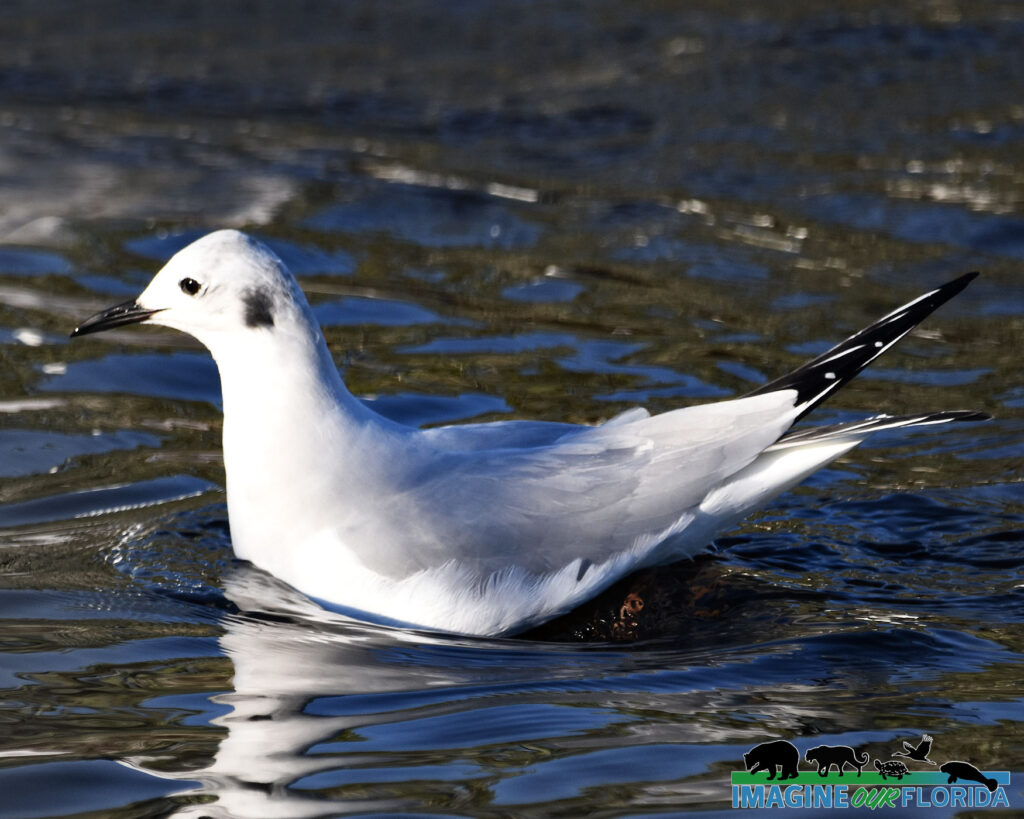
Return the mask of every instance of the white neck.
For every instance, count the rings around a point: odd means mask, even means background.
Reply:
[[[220,371],[225,419],[259,415],[272,426],[267,432],[284,433],[283,427],[301,426],[301,419],[312,419],[311,412],[322,423],[336,421],[345,425],[366,423],[371,417],[383,421],[351,394],[343,383],[320,332],[303,327],[290,331],[286,328],[252,331],[245,344],[221,344],[216,339],[209,346]],[[237,339],[222,339],[233,342]]]
[[[289,546],[315,535],[319,521],[296,515],[296,510],[335,509],[343,521],[348,503],[356,515],[375,474],[387,464],[388,441],[395,443],[411,430],[383,419],[362,404],[345,388],[318,329],[296,324],[253,330],[243,347],[235,339],[210,339],[209,346],[220,369],[224,414],[223,445],[233,546],[237,554],[273,571],[278,562],[288,559]]]

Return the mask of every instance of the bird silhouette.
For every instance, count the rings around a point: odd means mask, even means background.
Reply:
[[[907,741],[903,742],[904,751],[893,752],[892,756],[901,756],[932,765],[937,764],[928,758],[933,740],[932,736],[925,734],[922,738],[921,742],[915,747]]]

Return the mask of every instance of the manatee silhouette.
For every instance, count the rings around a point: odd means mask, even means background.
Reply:
[[[950,761],[940,766],[939,770],[949,776],[947,784],[955,783],[960,779],[977,782],[983,785],[992,793],[999,786],[995,779],[985,777],[981,771],[969,763],[961,761]]]

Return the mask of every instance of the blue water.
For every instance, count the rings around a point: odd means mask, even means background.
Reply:
[[[1021,11],[1010,4],[828,7],[795,0],[764,6],[540,3],[258,6],[171,2],[146,10],[113,4],[12,4],[0,29],[0,641],[0,816],[545,816],[732,815],[730,777],[760,742],[851,746],[883,762],[906,741],[934,736],[932,758],[1008,773],[1010,812],[1024,811],[1024,596],[1024,399],[1020,363],[1024,340],[1024,203]],[[67,332],[88,313],[137,294],[164,260],[210,228],[239,225],[273,246],[301,280],[350,388],[383,415],[414,425],[520,418],[596,422],[639,404],[658,410],[743,395],[914,296],[972,268],[983,276],[807,420],[828,424],[885,412],[972,408],[992,413],[993,422],[883,433],[813,476],[685,563],[632,576],[568,616],[515,639],[461,639],[368,625],[329,613],[232,554],[225,503],[218,371],[203,349],[173,331],[134,327],[69,342]],[[917,815],[962,815],[944,806]]]

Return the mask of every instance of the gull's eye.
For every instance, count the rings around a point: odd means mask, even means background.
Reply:
[[[193,279],[188,277],[185,277],[179,283],[179,287],[186,294],[191,296],[196,294],[201,288],[200,283]]]

